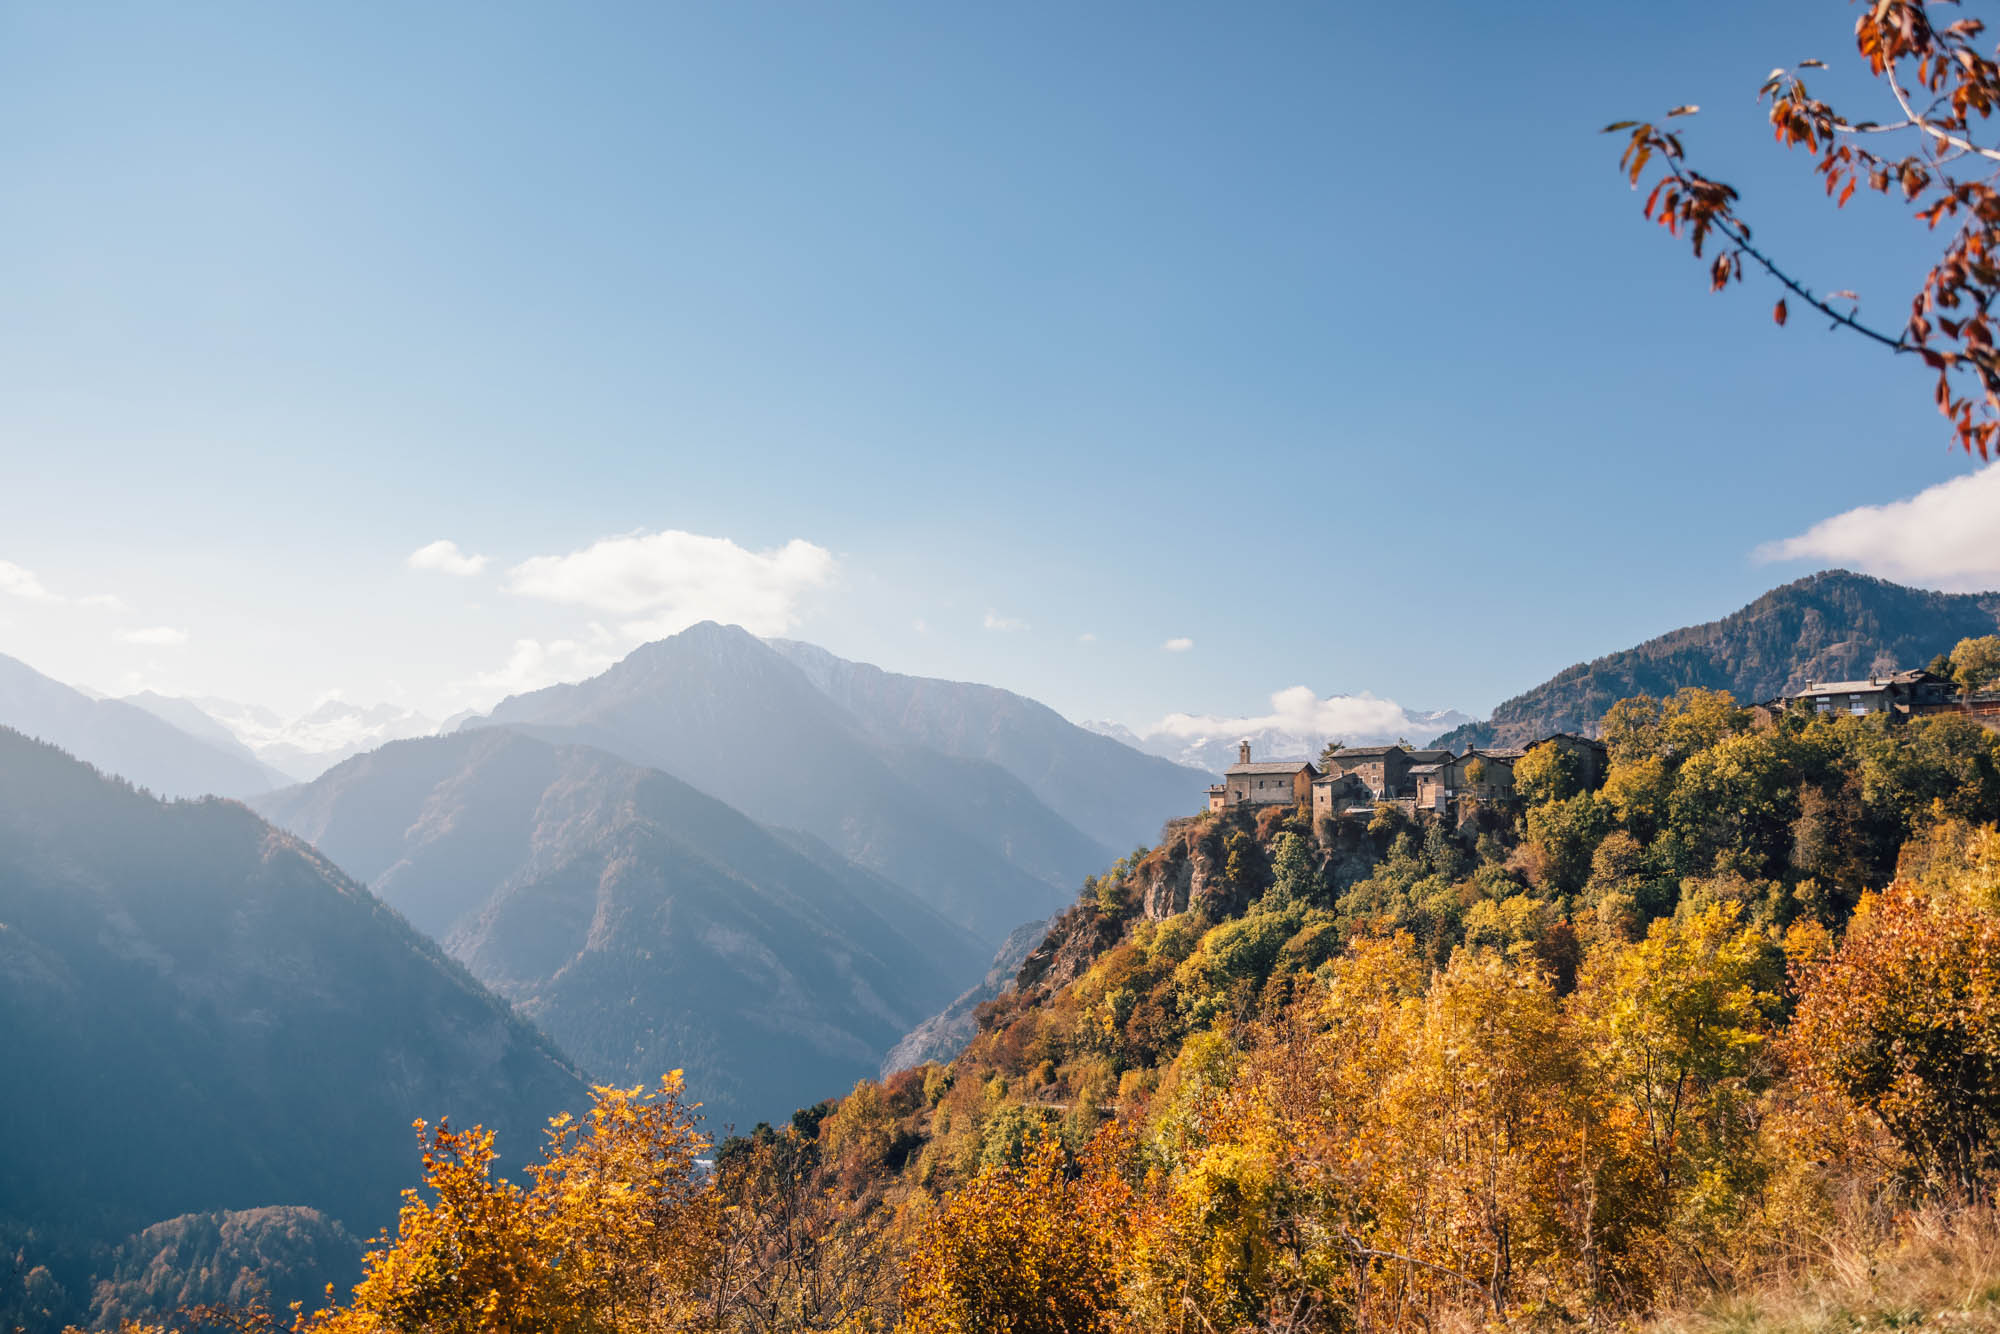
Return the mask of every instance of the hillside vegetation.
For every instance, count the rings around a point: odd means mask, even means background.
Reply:
[[[1723,694],[1621,703],[1604,721],[1610,772],[1592,788],[1561,747],[1541,747],[1517,766],[1518,800],[1482,810],[1461,829],[1412,821],[1395,807],[1316,824],[1291,807],[1191,819],[1086,884],[954,1062],[910,1069],[720,1145],[712,1177],[691,1166],[704,1147],[672,1078],[654,1090],[601,1091],[591,1118],[565,1126],[525,1185],[493,1180],[489,1135],[431,1131],[428,1180],[351,1299],[310,1322],[325,1331],[460,1327],[478,1310],[513,1329],[1314,1330],[1756,1323],[1746,1311],[1807,1286],[1855,1318],[1986,1320],[1995,1295],[1988,1195],[2000,1158],[2000,741],[1966,719],[1788,718],[1761,730]],[[1904,1288],[1875,1281],[1883,1263],[1912,1274]]]
[[[1520,745],[1557,731],[1588,731],[1617,700],[1639,695],[1665,698],[1686,687],[1724,690],[1746,704],[1768,700],[1813,680],[1852,680],[1925,663],[1963,639],[1992,635],[2000,625],[2000,593],[1952,594],[1914,588],[1844,571],[1827,571],[1781,586],[1721,620],[1677,630],[1617,653],[1566,669],[1550,680],[1499,705],[1487,721],[1468,724],[1442,736],[1432,744],[1451,747]]]

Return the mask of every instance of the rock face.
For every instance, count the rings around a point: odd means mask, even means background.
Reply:
[[[1131,910],[1115,914],[1102,914],[1088,897],[1050,921],[1044,935],[1023,959],[1015,979],[1015,989],[1052,993],[1081,977],[1100,953],[1119,942],[1132,920],[1161,921],[1190,911],[1211,922],[1240,916],[1260,890],[1233,882],[1227,873],[1229,840],[1240,833],[1253,839],[1268,852],[1271,839],[1291,812],[1289,808],[1267,807],[1253,815],[1232,813],[1217,817],[1197,817],[1168,822],[1158,845],[1125,869],[1124,896]],[[1338,892],[1373,873],[1381,852],[1361,826],[1346,821],[1322,824],[1312,854],[1322,859],[1317,869]]]
[[[421,1174],[410,1122],[443,1116],[493,1127],[508,1162],[530,1158],[548,1117],[584,1102],[582,1081],[551,1044],[396,914],[309,847],[232,801],[162,803],[47,746],[0,729],[0,1071],[0,1225],[24,1222],[114,1239],[161,1218],[287,1202],[315,1208],[364,1234],[394,1219],[400,1190]]]
[[[1667,696],[1686,685],[1725,690],[1745,704],[1763,701],[1813,680],[1845,680],[1925,664],[1964,638],[1993,634],[2000,625],[2000,593],[1948,594],[1908,587],[1844,571],[1828,571],[1783,586],[1719,621],[1676,630],[1619,653],[1569,668],[1548,681],[1500,705],[1487,722],[1468,724],[1438,738],[1433,744],[1460,750],[1469,745],[1516,745],[1556,731],[1593,733],[1604,712],[1618,700],[1638,695]]]
[[[311,784],[264,799],[262,809],[352,870],[542,1028],[599,1080],[649,1083],[680,1067],[715,1125],[778,1119],[874,1073],[891,1044],[975,977],[985,950],[902,889],[801,840],[783,838],[676,779],[584,746],[556,745],[498,727],[397,743],[345,762]]]

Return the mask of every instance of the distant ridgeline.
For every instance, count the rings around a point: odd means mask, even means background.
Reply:
[[[1828,571],[1780,587],[1719,621],[1673,631],[1632,648],[1574,667],[1497,707],[1490,719],[1460,727],[1432,742],[1436,747],[1519,746],[1536,737],[1558,732],[1589,732],[1616,700],[1640,695],[1663,698],[1686,686],[1725,690],[1745,705],[1770,700],[1816,681],[1862,680],[1925,664],[1961,640],[1994,634],[2000,626],[2000,593],[1950,594],[1912,588],[1844,571]]]

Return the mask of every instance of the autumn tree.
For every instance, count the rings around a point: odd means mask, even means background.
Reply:
[[[1969,893],[1903,881],[1863,900],[1837,951],[1801,964],[1799,1007],[1786,1045],[1801,1071],[1878,1117],[1905,1151],[1917,1175],[1933,1183],[1967,1187],[2000,1156],[2000,917]]]
[[[1764,1054],[1777,1007],[1778,958],[1768,940],[1743,926],[1739,904],[1716,902],[1680,917],[1654,922],[1643,940],[1595,956],[1578,997],[1599,1084],[1616,1108],[1636,1166],[1634,1219],[1668,1246],[1698,1250],[1715,1244],[1753,1184],[1754,1101],[1774,1073]]]
[[[902,1329],[913,1334],[985,1334],[990,1330],[1020,1334],[1078,1334],[1111,1328],[1118,1289],[1121,1209],[1116,1179],[1102,1172],[1072,1181],[1061,1144],[1051,1137],[1042,1139],[1021,1165],[990,1165],[942,1203],[921,1228],[904,1272]]]
[[[1962,639],[1950,654],[1951,675],[1956,684],[1967,693],[1985,690],[2000,682],[2000,634]]]
[[[1635,187],[1658,169],[1643,207],[1645,216],[1688,241],[1717,291],[1756,268],[1783,289],[1772,315],[1782,325],[1794,300],[1840,329],[1924,364],[1934,375],[1934,398],[1962,448],[1992,458],[2000,428],[2000,364],[1994,304],[2000,297],[2000,146],[1990,121],[2000,100],[2000,69],[1978,18],[1958,17],[1951,0],[1876,0],[1859,6],[1853,30],[1856,53],[1879,86],[1876,103],[1859,116],[1837,109],[1808,90],[1806,72],[1826,68],[1818,59],[1772,71],[1758,91],[1778,142],[1805,151],[1835,208],[1844,207],[1861,188],[1899,201],[1942,247],[1901,320],[1863,319],[1857,294],[1810,284],[1754,241],[1738,191],[1692,167],[1680,132],[1667,122],[1696,112],[1693,106],[1676,107],[1661,122],[1622,121],[1606,129],[1627,136],[1620,164]]]
[[[498,1329],[593,1334],[699,1328],[708,1318],[702,1298],[714,1245],[714,1198],[699,1180],[696,1157],[705,1150],[676,1071],[653,1090],[598,1087],[584,1118],[556,1117],[540,1160],[530,1167],[527,1187],[493,1177],[494,1139],[490,1131],[419,1125],[426,1189],[406,1192],[394,1239],[386,1237],[366,1258],[364,1276],[348,1306],[319,1313],[311,1323],[316,1334],[377,1334],[407,1330],[470,1334]]]

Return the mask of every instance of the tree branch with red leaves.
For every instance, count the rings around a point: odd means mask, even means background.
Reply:
[[[1758,92],[1779,143],[1808,152],[1836,208],[1846,207],[1861,186],[1907,204],[1913,219],[1944,235],[1943,251],[1912,299],[1907,322],[1894,331],[1861,322],[1854,292],[1818,293],[1753,244],[1737,190],[1690,167],[1680,135],[1660,122],[1623,121],[1605,129],[1629,134],[1620,162],[1635,189],[1656,162],[1661,170],[1645,200],[1643,214],[1689,242],[1698,259],[1714,237],[1725,246],[1708,261],[1712,290],[1743,280],[1747,260],[1832,324],[1898,353],[1918,357],[1936,373],[1934,397],[1959,446],[1988,460],[2000,453],[2000,350],[1996,350],[1995,302],[2000,299],[2000,142],[1983,142],[2000,96],[2000,49],[1987,55],[1977,47],[1986,25],[1975,17],[1940,23],[1940,11],[1959,9],[1958,0],[1859,0],[1862,10],[1855,26],[1856,50],[1884,86],[1895,113],[1885,120],[1852,120],[1809,93],[1801,71],[1825,67],[1816,59],[1772,72]],[[1866,146],[1900,133],[1910,149],[1899,156]],[[1781,297],[1772,311],[1777,324],[1787,323],[1790,299]],[[1664,120],[1695,113],[1696,107],[1676,107]]]

